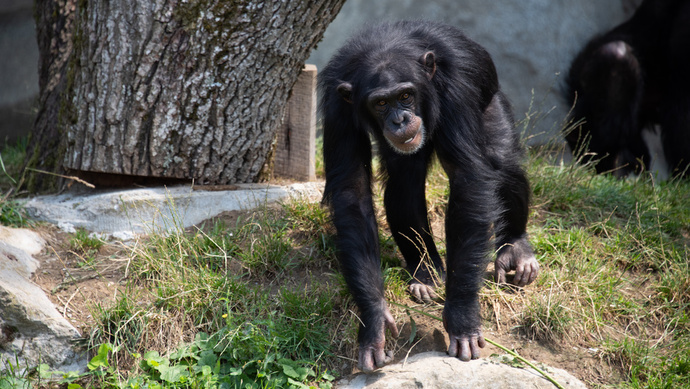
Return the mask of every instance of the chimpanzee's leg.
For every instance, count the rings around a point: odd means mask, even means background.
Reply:
[[[499,194],[503,212],[499,219],[495,224],[497,235],[497,256],[495,262],[495,278],[497,283],[506,283],[506,272],[516,270],[512,283],[518,286],[525,286],[535,280],[539,270],[539,266],[532,249],[527,239],[526,228],[529,211],[529,201],[530,191],[529,184],[524,172],[518,165],[506,166],[502,172]]]
[[[495,263],[495,278],[498,283],[506,283],[505,273],[515,269],[514,285],[522,286],[531,283],[537,277],[539,266],[527,238],[526,229],[529,213],[530,186],[525,173],[520,164],[523,155],[518,136],[515,131],[510,107],[505,97],[500,91],[494,97],[491,103],[484,112],[483,118],[485,131],[490,134],[489,139],[492,143],[489,154],[490,161],[496,174],[499,213],[494,221],[494,228],[496,233],[497,255]]]

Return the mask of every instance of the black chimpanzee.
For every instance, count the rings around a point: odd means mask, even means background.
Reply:
[[[587,159],[596,158],[596,172],[612,171],[622,177],[650,165],[650,152],[643,138],[643,129],[654,131],[660,128],[664,154],[669,167],[677,174],[684,174],[690,161],[690,0],[651,0],[643,2],[630,19],[612,30],[591,40],[572,62],[566,82],[566,97],[571,105],[575,103],[572,115],[574,120],[582,120],[582,127],[565,135],[572,150],[590,152]]]
[[[535,280],[539,266],[526,236],[530,188],[520,163],[522,155],[509,104],[500,90],[494,65],[488,53],[456,28],[431,22],[405,21],[371,27],[351,38],[335,55],[319,76],[324,132],[324,152],[326,176],[325,200],[330,204],[337,233],[337,249],[346,281],[360,311],[359,367],[366,372],[390,362],[392,355],[384,351],[385,328],[397,337],[397,329],[385,300],[380,266],[378,232],[372,200],[372,151],[370,136],[377,142],[385,178],[384,202],[389,226],[413,279],[409,290],[415,299],[427,301],[436,296],[432,287],[432,272],[421,263],[427,254],[435,271],[446,279],[446,300],[443,315],[450,342],[448,353],[463,360],[478,358],[479,348],[485,345],[480,326],[478,294],[490,249],[492,231],[496,236],[497,255],[495,276],[498,282],[505,282],[507,272],[515,269],[514,284],[523,286]],[[445,271],[432,237],[425,199],[425,177],[434,152],[449,177],[450,187],[446,220],[447,261]]]

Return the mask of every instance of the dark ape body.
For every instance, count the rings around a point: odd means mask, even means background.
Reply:
[[[565,135],[572,150],[591,152],[598,161],[595,167],[598,173],[612,171],[621,176],[640,171],[643,166],[650,167],[650,152],[643,138],[643,129],[654,131],[660,128],[664,155],[668,166],[677,174],[682,174],[690,162],[690,36],[690,0],[650,0],[642,3],[631,19],[603,35],[592,39],[573,61],[568,75],[565,93],[569,104],[575,104],[572,119],[584,121],[580,129]]]
[[[372,151],[370,135],[377,141],[385,180],[384,204],[390,229],[413,277],[410,290],[416,299],[427,300],[434,295],[431,270],[419,263],[427,254],[433,268],[446,279],[445,325],[450,337],[449,354],[465,360],[477,358],[484,343],[480,328],[478,293],[489,254],[492,231],[497,237],[496,278],[505,283],[505,272],[516,270],[513,282],[521,286],[533,281],[539,269],[525,232],[528,215],[529,184],[519,162],[522,155],[509,104],[500,91],[495,68],[488,52],[453,27],[427,22],[400,22],[372,27],[351,38],[335,55],[319,76],[324,132],[324,153],[326,176],[325,200],[330,204],[337,232],[339,257],[348,286],[359,308],[362,325],[359,332],[359,367],[365,371],[384,364],[392,358],[384,352],[385,328],[397,336],[397,328],[385,302],[380,266],[377,223],[372,202]],[[428,166],[435,152],[449,178],[450,186],[446,222],[447,261],[445,271],[431,234],[425,198],[425,180]]]

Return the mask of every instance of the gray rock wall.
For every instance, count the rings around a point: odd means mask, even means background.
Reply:
[[[36,114],[36,101],[38,94],[38,50],[32,13],[33,0],[0,0],[0,147],[7,141],[13,143],[17,137],[28,134]]]
[[[558,94],[559,86],[572,58],[592,35],[606,31],[629,17],[641,0],[562,1],[546,0],[432,0],[428,1],[398,0],[348,0],[338,16],[326,31],[324,39],[310,57],[309,62],[323,68],[334,51],[343,44],[352,31],[365,24],[379,21],[418,18],[442,21],[464,29],[468,36],[486,47],[496,63],[502,88],[513,104],[517,120],[524,119],[529,111],[542,113],[528,133],[533,136],[531,143],[541,143],[556,133],[567,111]]]

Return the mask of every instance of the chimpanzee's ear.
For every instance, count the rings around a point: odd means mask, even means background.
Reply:
[[[352,104],[353,103],[352,98],[352,86],[350,83],[346,82],[342,82],[339,86],[338,84],[337,90],[340,94],[343,99],[344,100],[348,103]]]
[[[435,73],[436,69],[435,56],[433,52],[429,51],[424,54],[421,60],[421,62],[423,65],[427,73],[427,75],[430,81],[432,79]]]

